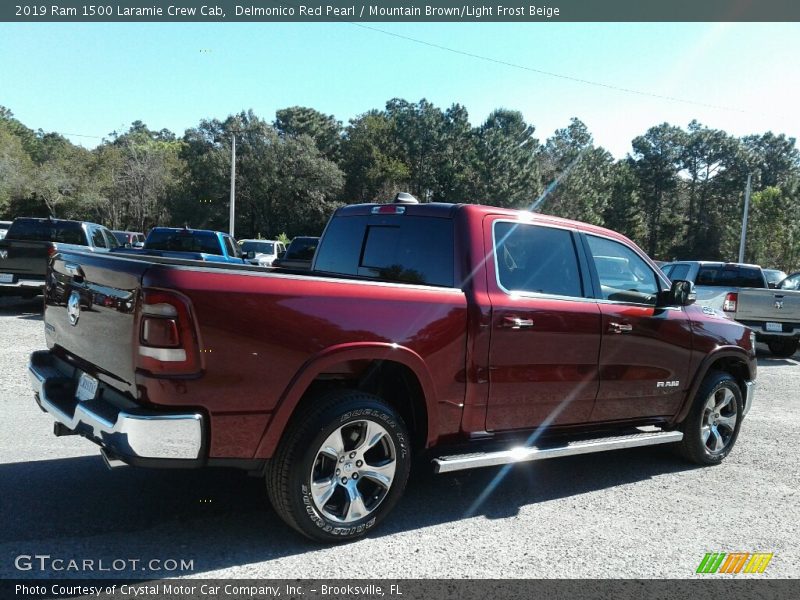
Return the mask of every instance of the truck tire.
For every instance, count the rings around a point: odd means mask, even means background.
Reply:
[[[728,373],[716,371],[708,373],[699,388],[692,407],[681,427],[684,437],[678,447],[679,453],[692,462],[703,465],[717,465],[729,454],[737,439],[742,420],[743,402],[741,391],[735,379]]]
[[[393,408],[374,395],[354,390],[339,390],[323,396],[296,415],[283,437],[267,471],[267,490],[274,509],[285,522],[307,537],[324,542],[341,542],[361,537],[376,526],[391,510],[402,494],[407,482],[411,465],[410,437],[402,419]]]
[[[796,338],[789,338],[791,339],[774,340],[768,341],[768,347],[771,354],[778,357],[787,358],[792,356],[796,353],[800,341]]]

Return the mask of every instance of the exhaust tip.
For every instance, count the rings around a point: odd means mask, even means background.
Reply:
[[[100,448],[100,453],[107,468],[110,470],[117,468],[126,466],[126,463],[123,461],[116,455],[112,452],[104,448]]]

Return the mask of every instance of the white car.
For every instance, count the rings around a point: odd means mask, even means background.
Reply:
[[[285,247],[283,243],[275,240],[253,239],[239,240],[240,246],[245,259],[248,263],[260,266],[271,266],[274,260],[278,257],[279,253],[285,252]]]

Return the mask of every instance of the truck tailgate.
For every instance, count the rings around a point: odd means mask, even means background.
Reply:
[[[135,310],[142,276],[150,266],[150,262],[119,257],[110,254],[68,252],[57,255],[50,267],[51,276],[45,289],[45,307],[44,316],[47,347],[60,349],[74,357],[79,357],[85,369],[118,389],[135,392],[134,373],[133,339],[135,328]]]
[[[51,242],[40,241],[12,240],[6,239],[0,241],[0,283],[16,283],[17,279],[35,278],[43,280],[46,270],[49,250],[52,246]]]
[[[757,321],[781,323],[790,322],[800,322],[800,292],[768,289],[751,289],[743,288],[739,290],[735,320],[746,321]]]

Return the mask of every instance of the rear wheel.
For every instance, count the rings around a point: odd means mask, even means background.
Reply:
[[[411,460],[408,431],[400,416],[377,396],[347,389],[327,395],[297,416],[283,438],[267,474],[267,486],[270,499],[276,511],[289,525],[310,538],[322,541],[343,541],[363,536],[386,516],[402,494],[408,478]]]
[[[714,465],[720,463],[731,451],[736,441],[741,424],[743,405],[742,395],[736,380],[728,373],[714,371],[707,375],[699,389],[689,414],[681,427],[684,437],[679,447],[681,454],[692,462],[705,465]]]
[[[770,340],[767,345],[772,355],[785,358],[793,356],[796,352],[800,341],[796,338],[789,338],[791,339],[779,340]]]

